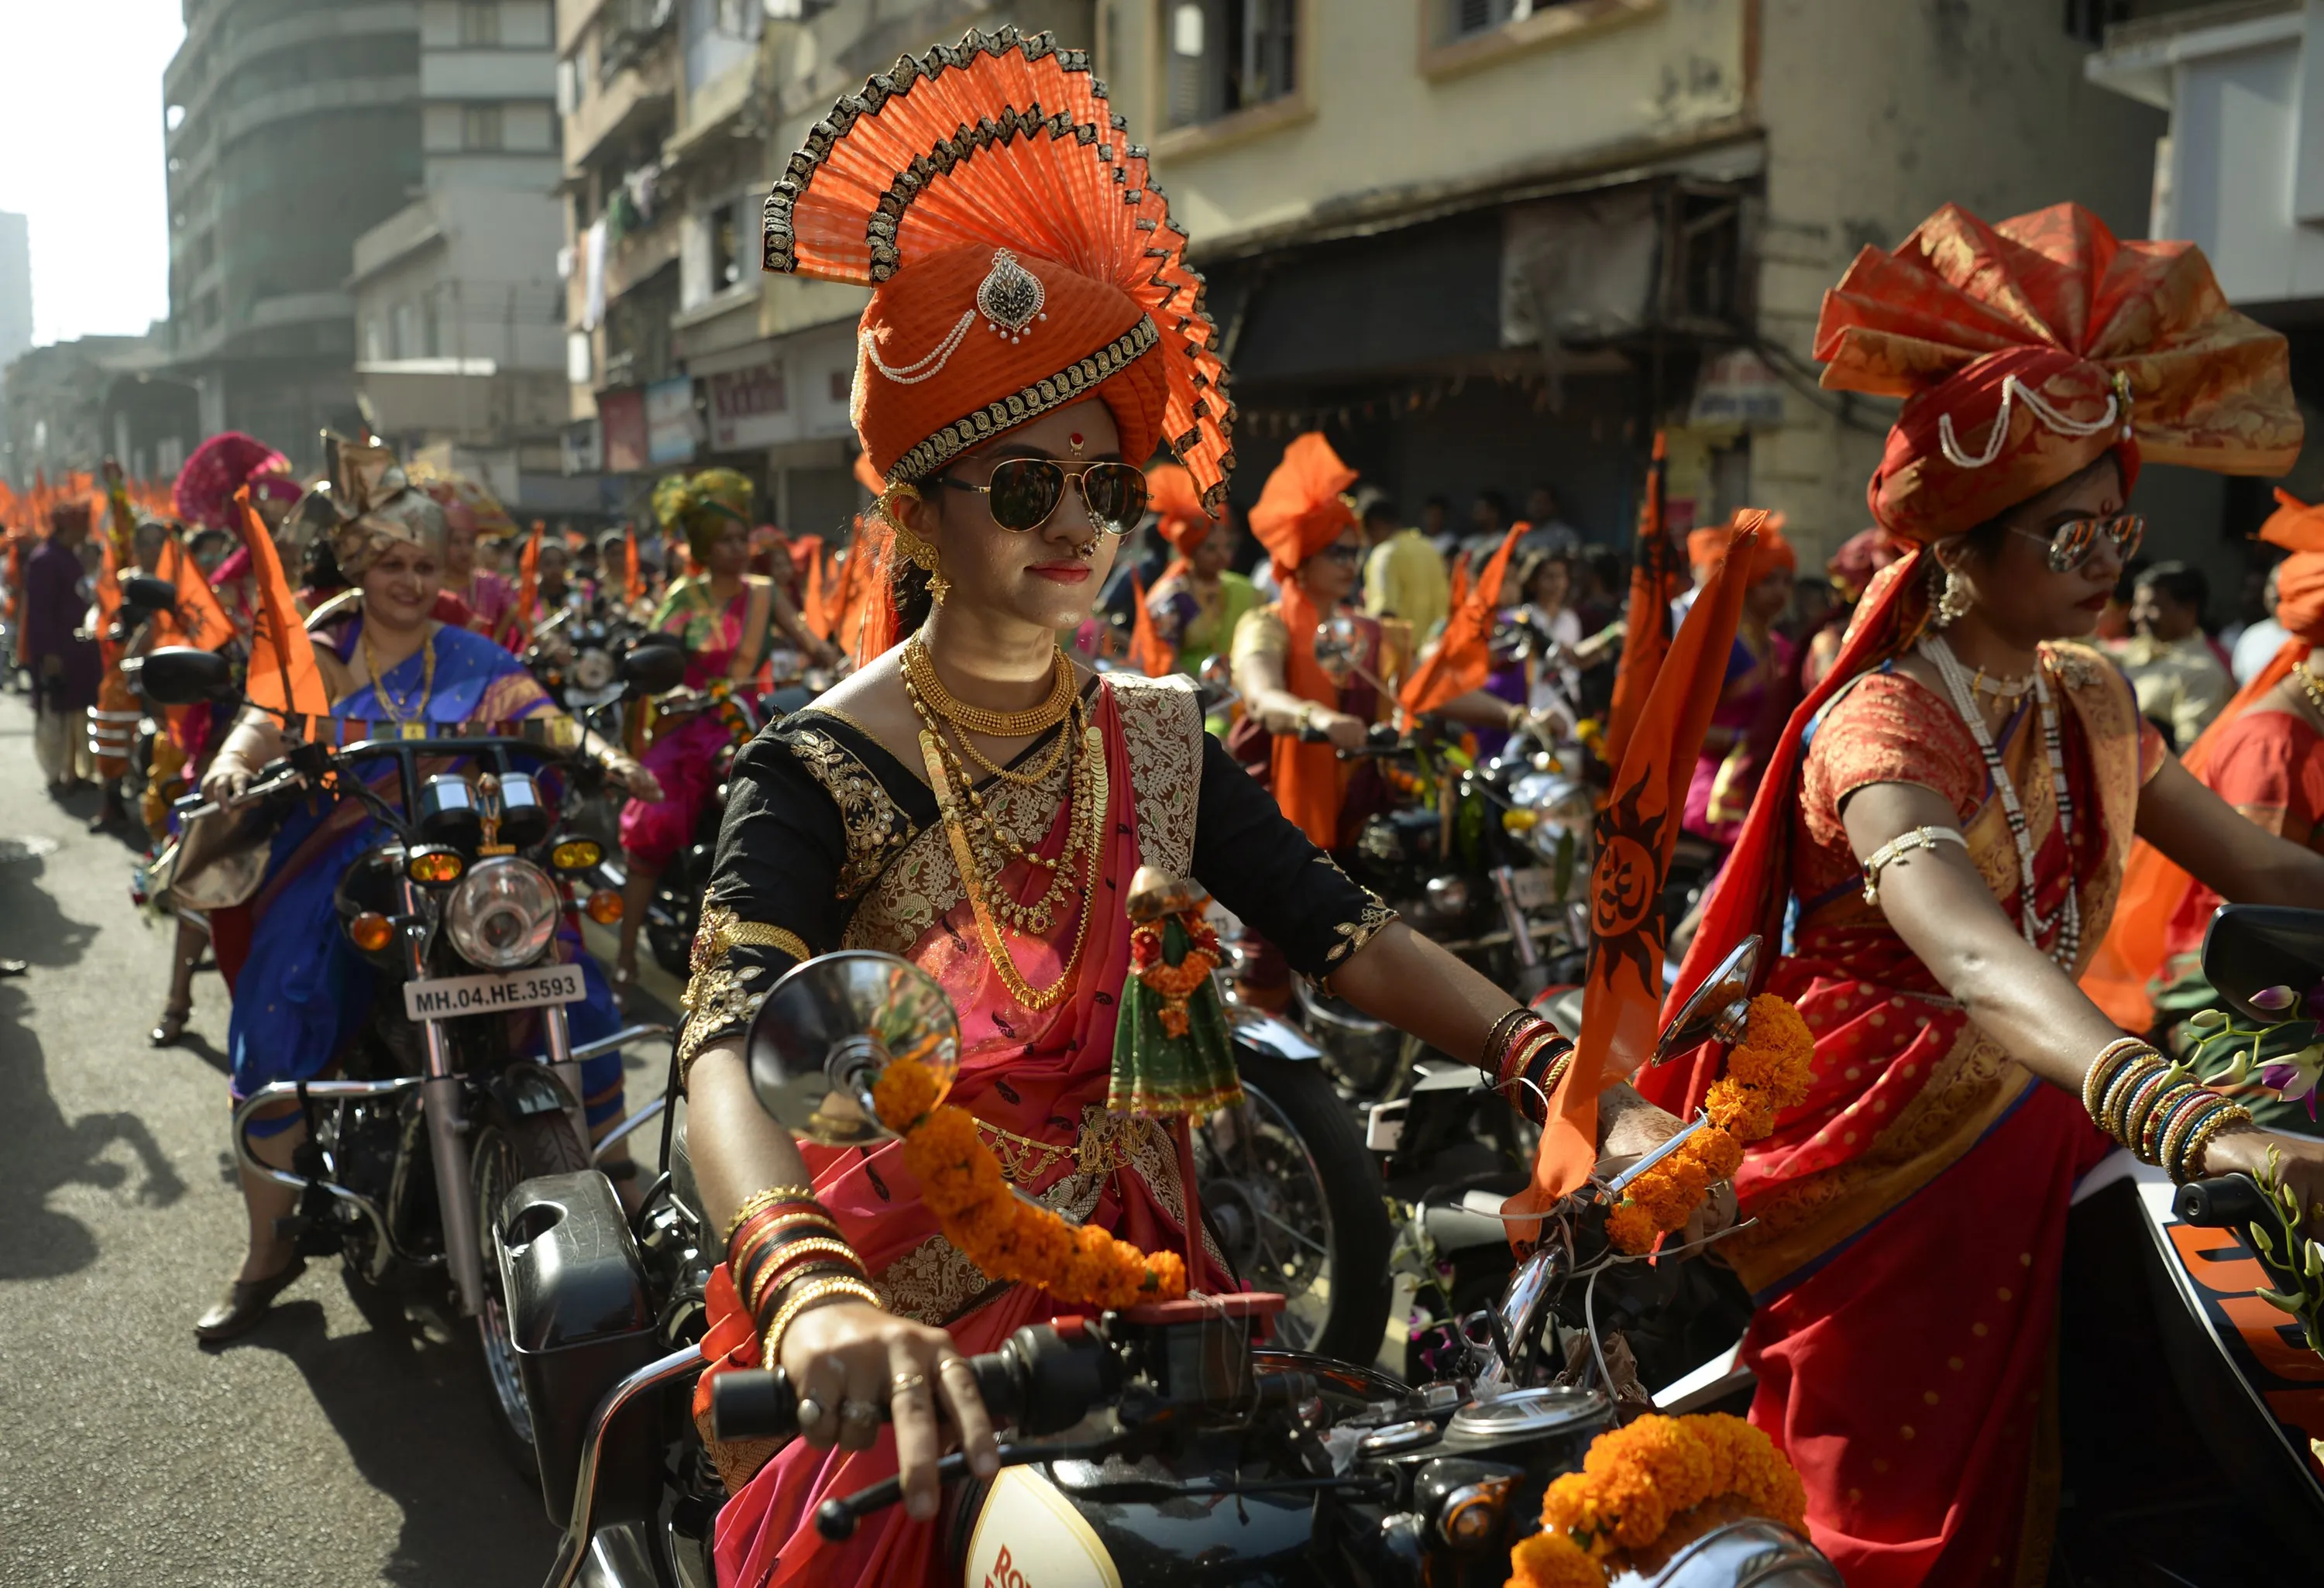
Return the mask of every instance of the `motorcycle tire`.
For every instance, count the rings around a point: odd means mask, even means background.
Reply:
[[[1390,1302],[1387,1276],[1393,1236],[1379,1162],[1357,1133],[1351,1115],[1317,1065],[1239,1048],[1235,1057],[1247,1099],[1240,1108],[1213,1114],[1195,1132],[1198,1185],[1212,1233],[1247,1286],[1296,1292],[1277,1327],[1278,1344],[1343,1361],[1370,1365],[1379,1354]]]
[[[483,1257],[484,1303],[478,1316],[479,1359],[493,1418],[503,1449],[527,1482],[538,1483],[539,1469],[530,1411],[518,1368],[501,1286],[499,1262],[499,1207],[509,1191],[525,1180],[545,1175],[577,1172],[590,1168],[589,1150],[576,1139],[570,1121],[562,1112],[508,1118],[497,1108],[488,1108],[481,1118],[471,1149],[471,1181]]]

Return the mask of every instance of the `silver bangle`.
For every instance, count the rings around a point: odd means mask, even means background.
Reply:
[[[1933,849],[1940,843],[1950,843],[1967,849],[1966,838],[1956,829],[1923,826],[1912,830],[1883,845],[1866,859],[1862,866],[1864,901],[1868,905],[1877,904],[1880,876],[1887,865],[1915,850]]]

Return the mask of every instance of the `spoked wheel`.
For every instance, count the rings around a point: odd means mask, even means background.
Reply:
[[[471,1176],[483,1267],[484,1299],[478,1320],[482,1361],[498,1424],[512,1461],[529,1479],[538,1479],[538,1461],[531,1416],[521,1377],[502,1285],[498,1257],[501,1241],[500,1209],[509,1191],[525,1180],[543,1175],[576,1172],[589,1168],[589,1158],[563,1113],[535,1114],[509,1121],[493,1113],[477,1131],[471,1155]]]
[[[1346,1108],[1317,1067],[1238,1048],[1237,1060],[1246,1096],[1241,1106],[1213,1114],[1193,1135],[1202,1205],[1232,1266],[1248,1287],[1283,1293],[1287,1305],[1275,1329],[1279,1346],[1370,1364],[1379,1352],[1389,1299],[1385,1278],[1392,1236],[1379,1167],[1358,1136]]]

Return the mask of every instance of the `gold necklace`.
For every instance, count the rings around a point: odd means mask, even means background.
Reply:
[[[1074,939],[1057,980],[1046,989],[1030,986],[1014,964],[982,885],[965,827],[955,803],[944,754],[930,730],[924,728],[920,737],[923,756],[988,958],[1012,998],[1028,1010],[1045,1011],[1060,1002],[1074,981],[1085,944],[1101,857],[1106,793],[1102,732],[1093,724],[1083,729],[1082,762],[1089,768],[1089,793],[1080,815],[1086,831],[1087,861]]]
[[[901,662],[908,679],[938,716],[964,730],[999,738],[1029,737],[1063,722],[1077,695],[1074,669],[1061,649],[1053,653],[1052,689],[1044,702],[1026,711],[1001,713],[966,706],[949,694],[937,675],[923,639],[917,633],[906,646]]]
[[[392,724],[401,726],[409,721],[424,720],[427,706],[431,697],[436,664],[432,631],[422,640],[423,677],[416,702],[399,703],[388,687],[373,647],[369,628],[366,624],[361,632],[361,642],[374,696]]]
[[[1019,931],[1045,936],[1054,920],[1054,912],[1070,884],[1071,868],[1088,839],[1086,816],[1092,801],[1091,762],[1085,753],[1074,765],[1066,796],[1066,838],[1054,859],[1031,853],[987,806],[958,758],[945,743],[940,722],[916,698],[913,705],[921,718],[924,751],[932,744],[944,763],[948,783],[958,786],[954,809],[959,815],[978,877],[990,894],[989,908]],[[1049,871],[1051,879],[1040,896],[1029,901],[1019,901],[1003,885],[1005,872],[1013,859]],[[1085,723],[1077,699],[1072,714],[1073,731],[1061,736],[1066,743],[1081,743]]]

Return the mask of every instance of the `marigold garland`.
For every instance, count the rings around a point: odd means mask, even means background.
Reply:
[[[1073,1227],[1054,1213],[1016,1197],[968,1112],[940,1102],[945,1088],[932,1069],[913,1057],[902,1057],[887,1064],[873,1088],[873,1102],[882,1124],[903,1138],[904,1164],[921,1183],[924,1200],[936,1214],[944,1235],[991,1279],[1035,1285],[1062,1302],[1113,1309],[1182,1298],[1187,1287],[1184,1260],[1175,1252],[1147,1253],[1095,1226]]]
[[[1795,1470],[1765,1433],[1732,1415],[1709,1414],[1682,1418],[1648,1415],[1593,1440],[1582,1471],[1555,1478],[1545,1494],[1542,1515],[1545,1530],[1513,1547],[1508,1588],[1603,1588],[1609,1575],[1602,1563],[1618,1550],[1643,1551],[1658,1542],[1674,1519],[1713,1500],[1732,1497],[1751,1511],[1803,1533],[1805,1526],[1805,1490]]]
[[[1763,993],[1751,1000],[1744,1039],[1729,1054],[1724,1075],[1711,1086],[1704,1104],[1711,1122],[1670,1156],[1632,1182],[1607,1222],[1609,1240],[1620,1251],[1637,1256],[1648,1251],[1660,1234],[1681,1229],[1702,1204],[1711,1186],[1731,1177],[1743,1161],[1743,1145],[1771,1134],[1779,1113],[1805,1098],[1814,1054],[1813,1039],[1802,1015],[1785,999]]]

